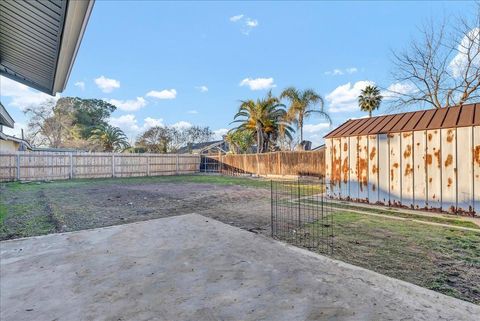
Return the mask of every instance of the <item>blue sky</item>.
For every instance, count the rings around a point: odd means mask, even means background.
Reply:
[[[363,116],[356,105],[357,92],[371,81],[384,88],[394,85],[391,78],[391,51],[405,48],[412,37],[418,36],[417,27],[429,19],[442,19],[446,16],[457,15],[474,10],[475,2],[182,2],[155,2],[105,1],[97,0],[66,89],[60,96],[77,96],[85,98],[103,98],[115,103],[119,108],[112,116],[111,123],[121,127],[132,139],[147,127],[159,124],[196,125],[209,126],[220,135],[228,129],[241,99],[262,97],[270,89],[277,95],[284,88],[292,85],[302,89],[313,88],[323,96],[335,126],[350,118]],[[1,77],[0,87],[1,101],[17,122],[16,134],[27,121],[21,109],[45,100],[48,96]],[[310,118],[305,128],[305,136],[318,145],[329,128],[322,119]],[[386,104],[377,113],[385,113]]]

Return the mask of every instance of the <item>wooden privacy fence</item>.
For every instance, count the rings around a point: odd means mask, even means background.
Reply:
[[[202,172],[218,172],[226,174],[252,174],[264,176],[270,175],[287,176],[308,176],[323,177],[325,172],[325,154],[323,149],[316,151],[277,152],[257,154],[233,154],[210,156],[202,156],[202,162],[201,166]]]
[[[0,153],[0,181],[24,181],[87,178],[154,176],[194,173],[199,171],[200,156],[196,155],[172,154],[130,154],[108,153],[30,152],[19,152],[12,154]]]

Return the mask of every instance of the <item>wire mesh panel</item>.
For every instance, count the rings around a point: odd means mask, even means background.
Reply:
[[[219,160],[213,157],[212,157],[201,155],[200,168],[200,172],[207,173],[219,173],[220,171],[220,164]]]
[[[299,247],[303,247],[316,252],[325,253],[333,253],[334,228],[333,223],[333,212],[330,200],[326,197],[324,180],[290,180],[288,181],[271,181],[271,221],[272,237],[285,241]]]

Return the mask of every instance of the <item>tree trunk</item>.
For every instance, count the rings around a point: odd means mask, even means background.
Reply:
[[[299,116],[299,121],[300,137],[300,143],[304,142],[303,141],[303,116]]]
[[[373,117],[372,116],[372,111],[370,108],[369,113],[369,118]]]
[[[261,153],[263,150],[263,142],[262,137],[263,139],[263,134],[261,128],[262,127],[258,124],[256,125],[257,137],[257,153]]]

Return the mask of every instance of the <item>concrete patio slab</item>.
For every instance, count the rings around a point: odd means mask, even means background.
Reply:
[[[242,230],[199,215],[186,215],[91,230],[0,242],[1,250],[0,320],[260,320],[473,320],[480,315],[480,306],[461,301],[417,286],[337,261]]]

